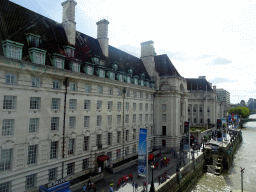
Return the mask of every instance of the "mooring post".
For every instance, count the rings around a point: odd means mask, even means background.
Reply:
[[[245,167],[243,170],[241,167],[241,191],[243,192],[243,174]]]

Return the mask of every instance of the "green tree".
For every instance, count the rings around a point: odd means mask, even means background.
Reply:
[[[249,116],[250,112],[249,108],[245,107],[243,107],[237,106],[239,107],[229,109],[229,112],[227,113],[232,114],[236,114],[240,116],[238,117],[247,118]]]

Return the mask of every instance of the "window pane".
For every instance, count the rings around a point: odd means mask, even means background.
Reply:
[[[12,153],[12,149],[2,149],[1,152],[0,167],[0,171],[10,170],[11,169]]]
[[[51,109],[59,109],[60,105],[60,99],[58,98],[52,98],[52,104]]]
[[[58,146],[58,142],[57,141],[55,142],[51,142],[50,157],[50,159],[54,159],[57,158],[57,152]]]
[[[2,136],[13,136],[14,134],[14,130],[15,120],[13,119],[5,119],[3,120],[2,131]]]
[[[59,126],[59,117],[52,117],[51,120],[51,131],[53,131],[58,130]]]
[[[34,187],[36,187],[36,174],[34,174],[32,175],[26,176],[26,187],[25,185],[26,190],[30,189]]]
[[[4,96],[3,109],[15,109],[16,105],[16,96],[5,96],[7,95]]]
[[[29,131],[29,133],[38,133],[39,131],[39,118],[30,118]]]
[[[37,109],[37,111],[40,107],[40,104],[41,98],[39,97],[31,97],[30,100],[30,109]]]
[[[16,75],[12,74],[6,74],[5,76],[6,80],[6,84],[13,85],[17,84],[16,83],[16,79],[17,79]]]
[[[76,105],[77,101],[76,99],[70,99],[69,102],[69,109],[76,109]]]
[[[31,164],[35,164],[36,163],[37,151],[37,145],[32,145],[28,147],[28,160],[27,164],[30,165]]]
[[[11,182],[4,182],[6,183],[1,183],[0,186],[0,192],[11,192]]]

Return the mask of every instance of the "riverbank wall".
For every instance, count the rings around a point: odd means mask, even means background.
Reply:
[[[172,192],[182,192],[187,191],[203,174],[204,162],[204,154],[202,154],[195,159],[191,161],[177,172],[170,177],[170,179],[167,179],[167,181],[158,186],[156,189],[157,192],[170,192],[170,188]]]

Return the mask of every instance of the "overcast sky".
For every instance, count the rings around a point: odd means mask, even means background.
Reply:
[[[256,66],[256,52],[255,48],[256,44],[255,38],[256,32],[255,26],[256,16],[256,1],[248,0],[234,1],[224,0],[207,1],[209,0],[161,0],[157,1],[143,0],[76,0],[77,4],[76,9],[76,24],[77,30],[92,37],[97,38],[97,29],[96,22],[103,18],[107,18],[109,22],[109,41],[110,45],[125,51],[135,56],[140,57],[140,43],[149,40],[153,40],[157,54],[167,54],[176,68],[183,77],[188,78],[196,78],[199,76],[206,76],[206,79],[218,88],[222,88],[228,90],[231,95],[231,103],[237,103],[244,99],[247,102],[249,98],[256,98],[256,82],[255,78]],[[61,4],[65,0],[10,0],[14,2],[58,22],[62,22],[62,8]]]

